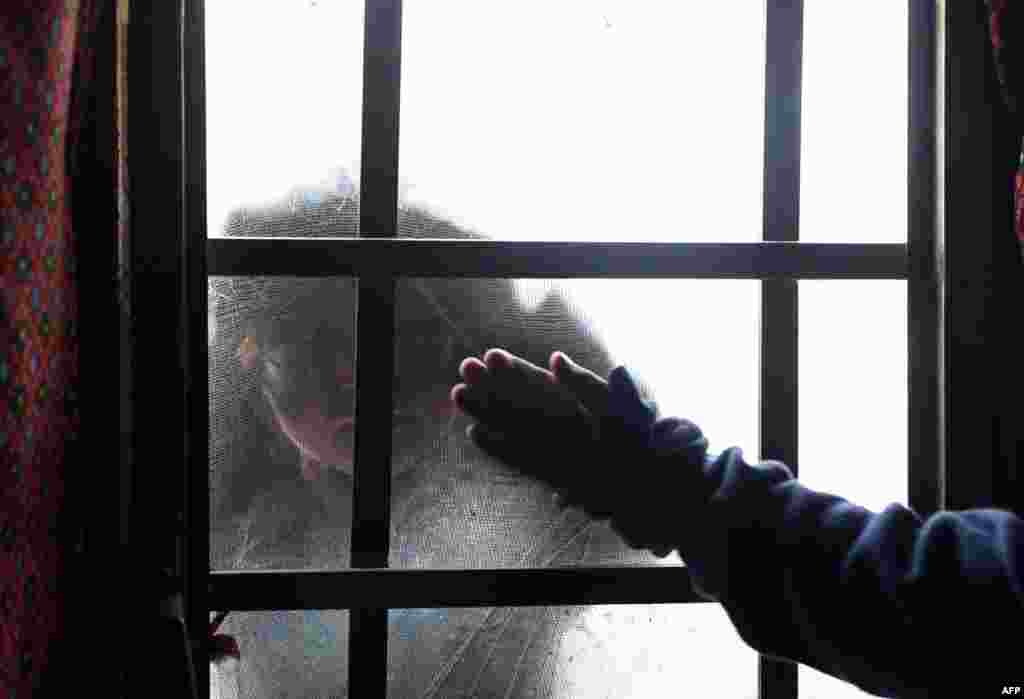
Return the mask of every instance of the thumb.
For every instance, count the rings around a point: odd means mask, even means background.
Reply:
[[[557,382],[569,389],[580,403],[592,414],[599,418],[607,414],[609,395],[609,383],[593,372],[575,363],[563,352],[554,352],[549,363]]]

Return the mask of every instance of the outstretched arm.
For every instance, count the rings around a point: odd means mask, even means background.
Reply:
[[[939,512],[926,520],[896,503],[878,514],[800,484],[783,463],[749,465],[738,448],[709,458],[706,440],[695,424],[676,418],[657,419],[652,405],[642,402],[628,373],[620,366],[607,382],[555,353],[547,370],[493,349],[481,361],[467,358],[460,369],[466,383],[453,388],[453,398],[477,423],[471,432],[476,443],[511,466],[544,480],[595,516],[608,518],[630,544],[663,554],[676,548],[687,562],[700,593],[722,603],[743,639],[759,652],[801,662],[883,696],[937,696],[967,678],[973,685],[1019,684],[1024,657],[1012,636],[1024,623],[1024,521],[1005,511]]]

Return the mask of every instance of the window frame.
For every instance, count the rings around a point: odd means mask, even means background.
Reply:
[[[165,240],[133,241],[133,258],[140,281],[134,295],[161,294],[179,307],[180,367],[185,378],[179,421],[187,439],[181,454],[185,468],[175,565],[184,578],[188,626],[196,643],[203,644],[210,610],[350,609],[350,695],[385,695],[387,671],[387,608],[426,607],[676,603],[699,602],[685,568],[603,568],[508,570],[387,570],[392,392],[369,389],[362,376],[393,376],[394,280],[406,276],[669,278],[762,279],[761,354],[761,459],[780,459],[797,471],[797,279],[905,279],[908,284],[908,467],[910,506],[926,517],[944,503],[944,297],[938,156],[942,110],[939,9],[936,3],[909,1],[908,236],[907,244],[824,244],[799,242],[800,83],[803,0],[767,0],[765,197],[763,243],[540,243],[387,239],[396,232],[401,0],[366,0],[361,198],[361,239],[227,239],[206,237],[203,0],[181,0],[132,9],[130,104],[152,104],[150,111],[132,110],[129,134],[133,162],[147,163],[147,182],[133,181],[134,228],[167,232]],[[357,344],[357,413],[372,418],[357,420],[352,570],[339,571],[210,572],[209,563],[208,367],[206,298],[209,275],[350,275],[358,278]],[[760,657],[759,697],[797,697],[797,664]],[[154,259],[179,281],[178,295],[156,288],[167,283]],[[209,669],[201,652],[194,657],[200,687],[206,687]],[[166,336],[142,321],[137,327],[144,337]],[[145,394],[147,383],[137,380],[137,395]],[[345,599],[361,600],[364,607],[346,606]],[[135,420],[144,437],[145,417]]]

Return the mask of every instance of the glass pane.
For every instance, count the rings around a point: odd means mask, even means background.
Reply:
[[[310,697],[340,699],[348,696],[348,649],[349,615],[348,611],[310,611],[232,612],[218,631],[233,636],[238,643],[241,654],[241,663],[211,666],[211,699],[303,699]]]
[[[800,480],[809,487],[838,495],[873,511],[879,511],[892,502],[908,503],[907,441],[908,437],[907,288],[905,281],[834,281],[800,280],[799,285],[799,458]]]
[[[287,3],[240,0],[208,0],[205,4],[206,28],[207,223],[209,236],[219,236],[240,221],[228,217],[234,210],[245,206],[257,218],[263,205],[303,207],[312,199],[329,198],[338,203],[350,200],[350,209],[357,211],[352,178],[359,170],[361,136],[362,55],[364,3],[358,0],[321,0]]]
[[[332,568],[348,566],[351,519],[351,419],[355,397],[350,385],[354,350],[354,281],[349,278],[316,279],[211,277],[208,284],[209,304],[211,566],[215,569]]]
[[[907,238],[908,20],[908,0],[867,0],[863,2],[838,4],[825,0],[804,3],[800,238],[812,242],[905,242]]]
[[[716,4],[619,0],[552,2],[540,0],[500,4],[444,0],[418,1],[403,4],[400,157],[401,194],[408,204],[444,214],[458,225],[496,239],[603,240],[752,241],[761,237],[765,35],[765,1],[732,2],[727,18]],[[402,235],[417,235],[418,219],[402,216]]]
[[[757,654],[742,642],[721,606],[710,604],[681,605],[617,605],[582,607],[558,607],[394,610],[389,613],[389,698],[456,697],[504,697],[508,699],[646,698],[692,696],[716,696],[752,699],[757,696]]]
[[[629,366],[664,414],[685,417],[697,423],[712,442],[712,452],[736,445],[757,454],[758,359],[757,318],[760,290],[758,281],[678,280],[609,280],[539,281],[414,279],[398,283],[395,409],[400,413],[393,441],[393,460],[391,566],[402,568],[443,567],[528,567],[554,565],[656,562],[651,554],[631,551],[607,525],[594,523],[576,510],[559,511],[545,486],[513,474],[477,449],[464,434],[470,420],[452,409],[448,396],[464,356],[481,356],[490,347],[502,347],[545,367],[552,351],[559,350],[605,377],[620,362]]]
[[[803,665],[798,665],[798,691],[800,699],[863,699],[876,696],[863,691],[853,685]]]

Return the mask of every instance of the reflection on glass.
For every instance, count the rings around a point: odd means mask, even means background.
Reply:
[[[332,568],[347,567],[351,524],[351,486],[354,397],[352,378],[354,350],[354,283],[353,279],[237,278],[211,277],[208,284],[210,328],[209,362],[211,565],[213,569]]]
[[[908,503],[907,433],[908,429],[907,305],[906,282],[898,280],[870,281],[799,281],[799,456],[800,480],[809,487],[835,494],[876,512],[892,502]]]
[[[867,0],[839,5],[825,0],[804,3],[803,69],[802,73],[801,240],[819,242],[906,242],[907,202],[908,6],[907,0]]]
[[[363,29],[364,3],[341,0],[284,3],[241,0],[208,0],[205,4],[206,62],[207,224],[209,236],[224,235],[230,212],[241,206],[258,207],[271,202],[352,194],[360,156]]]
[[[349,613],[345,611],[307,611],[235,612],[229,615],[218,632],[235,637],[241,652],[241,661],[234,670],[212,666],[210,699],[276,699],[308,697],[322,697],[343,698],[348,696],[348,651]]]
[[[393,438],[392,531],[390,566],[404,568],[441,567],[516,567],[637,563],[651,564],[658,560],[646,552],[631,551],[606,523],[594,523],[577,510],[559,511],[546,487],[509,471],[477,449],[464,435],[470,420],[452,409],[449,394],[464,356],[480,356],[490,347],[501,347],[545,367],[552,351],[563,350],[576,361],[605,377],[616,364],[625,363],[665,414],[693,419],[709,437],[714,451],[741,445],[747,452],[757,453],[757,315],[759,287],[756,281],[672,280],[600,280],[517,283],[507,280],[415,280],[398,282],[395,406],[398,417]],[[625,464],[593,465],[622,470],[624,479],[631,475]],[[544,444],[537,444],[537,459],[544,459]],[[667,563],[680,564],[675,555]]]
[[[762,188],[765,1],[751,0],[731,4],[728,19],[715,4],[611,0],[549,3],[539,0],[502,4],[434,0],[403,5],[400,156],[399,170],[404,198],[495,239],[600,240],[752,241],[760,237]],[[414,221],[402,221],[403,234],[413,235]],[[723,48],[721,31],[727,26],[728,48]]]
[[[552,699],[705,696],[756,698],[757,654],[742,642],[721,606],[710,604],[681,605],[615,605],[582,607],[489,608],[473,609],[406,609],[389,611],[389,698],[498,696],[510,699],[545,697]]]

